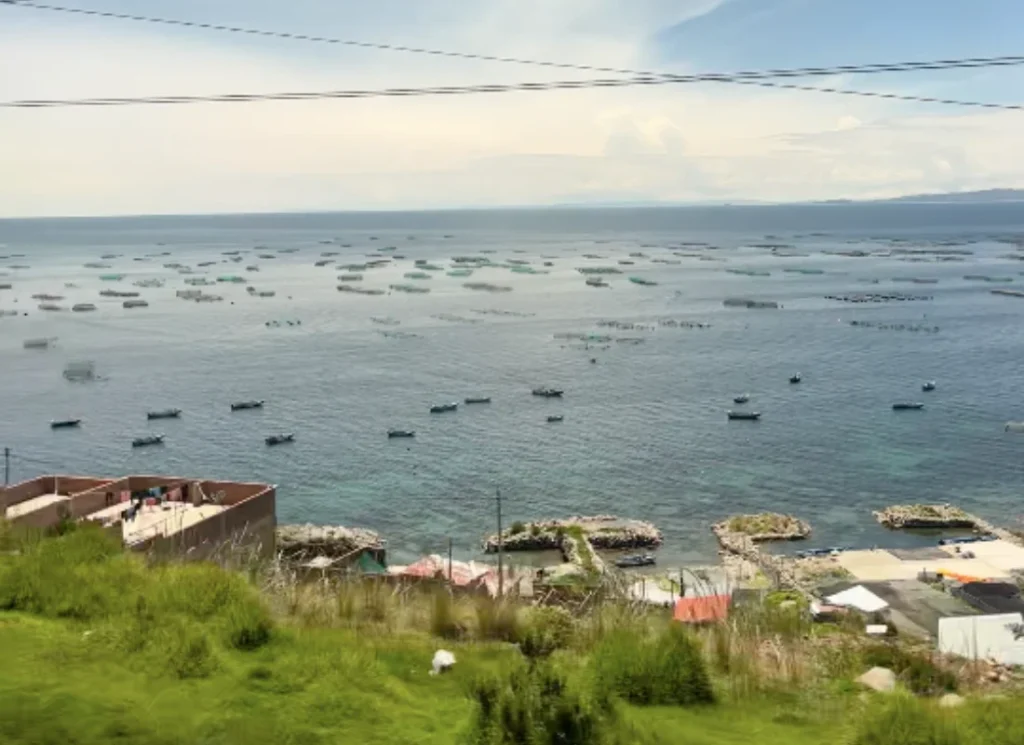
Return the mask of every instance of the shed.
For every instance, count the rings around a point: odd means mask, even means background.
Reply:
[[[1024,665],[1024,617],[1019,613],[943,618],[939,620],[938,651],[974,660],[992,659],[1003,664]]]
[[[828,604],[841,607],[851,607],[864,612],[869,613],[881,611],[889,607],[887,602],[873,593],[862,585],[858,585],[825,598]]]
[[[673,615],[674,620],[683,623],[700,624],[721,621],[726,619],[731,601],[730,595],[714,595],[705,597],[679,598],[676,602]]]

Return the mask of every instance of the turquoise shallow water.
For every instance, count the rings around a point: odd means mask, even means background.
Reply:
[[[1024,214],[1018,206],[854,206],[765,208],[308,215],[0,221],[0,284],[0,309],[29,313],[0,319],[0,445],[12,447],[14,481],[51,471],[108,474],[151,472],[269,481],[279,484],[279,520],[363,525],[383,532],[400,558],[443,548],[451,535],[460,554],[475,553],[480,536],[493,525],[494,490],[503,489],[507,519],[609,512],[653,520],[666,532],[663,563],[704,561],[714,555],[709,523],[731,512],[772,509],[800,514],[815,526],[812,545],[914,542],[874,527],[869,511],[895,501],[952,501],[1006,523],[1021,515],[1024,437],[1003,433],[1005,420],[1024,420],[1024,300],[991,295],[992,286],[963,275],[1009,276],[1024,288],[1024,264],[1010,240],[1024,234]],[[363,286],[398,284],[417,257],[447,266],[457,254],[554,263],[547,275],[529,276],[496,267],[476,271],[471,279],[514,287],[506,294],[467,291],[461,279],[434,272],[426,295],[355,296],[336,292],[336,266],[314,267],[322,252],[339,251],[338,264],[358,263],[388,245],[407,258],[393,268],[368,270]],[[223,251],[246,250],[244,262],[206,267],[211,276],[243,273],[256,288],[276,290],[276,298],[250,298],[242,284],[203,288],[226,297],[223,303],[199,305],[174,298],[186,279],[162,264],[224,260]],[[138,289],[151,307],[131,310],[98,295],[106,271],[129,275],[117,287],[148,277],[167,280],[162,289]],[[904,262],[898,254],[849,259],[826,252],[856,249],[882,254],[894,248],[936,248],[972,251],[963,262]],[[933,294],[932,302],[852,305],[825,300],[827,294],[864,291]],[[41,312],[30,295],[43,291],[100,306],[93,314]],[[652,323],[666,318],[711,323],[710,329],[671,328],[623,331],[597,326],[599,319]],[[607,289],[586,288],[576,266],[612,264],[628,259]],[[106,381],[74,386],[60,376],[66,361],[92,359]],[[750,392],[762,422],[727,422],[725,412],[741,392]],[[939,325],[937,335],[850,327],[852,320]],[[642,338],[644,342],[583,345],[554,337],[571,332]],[[470,395],[490,395],[494,403],[433,416],[427,408]],[[721,306],[730,295],[782,302],[780,311],[744,311]],[[145,410],[173,406],[185,410],[179,421],[147,422]],[[166,447],[132,450],[133,436],[166,433]],[[751,243],[785,243],[804,256],[782,259]],[[266,398],[265,410],[230,413],[231,400]],[[564,400],[542,400],[529,394],[538,384],[563,387]],[[79,431],[50,431],[51,418],[83,417]],[[267,449],[263,436],[295,431],[296,444]],[[50,351],[22,349],[25,338],[58,337]],[[925,411],[895,413],[891,403],[922,399]],[[413,441],[386,439],[390,426],[417,430]],[[893,277],[935,277],[935,285],[894,284]],[[266,328],[266,320],[298,318],[301,327]],[[112,252],[109,271],[82,267]],[[731,274],[725,268],[770,271],[770,277]],[[627,274],[656,280],[657,287],[630,284]],[[373,324],[370,316],[397,318],[397,327]],[[438,314],[477,319],[475,325],[439,319]],[[920,383],[937,379],[938,391],[924,395]],[[783,268],[821,269],[825,274],[784,273]],[[389,339],[380,331],[401,331],[415,336]],[[560,425],[545,422],[550,412],[565,415]],[[798,387],[787,382],[796,370],[805,378]],[[478,310],[510,311],[521,315],[477,314]]]

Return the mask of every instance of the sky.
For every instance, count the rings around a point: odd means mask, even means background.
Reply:
[[[718,83],[449,97],[83,109],[0,109],[0,217],[289,211],[425,209],[562,204],[788,201],[878,198],[909,194],[1024,186],[1024,112],[969,109]],[[68,6],[484,54],[673,73],[688,73],[1023,54],[1024,1],[1013,0],[464,0],[62,0]],[[267,92],[527,82],[609,77],[605,74],[315,44],[56,13],[0,4],[0,99]],[[1024,103],[1024,67],[851,76],[804,81],[834,87],[1013,104]]]

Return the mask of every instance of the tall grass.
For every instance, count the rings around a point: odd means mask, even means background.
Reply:
[[[673,705],[684,706],[712,703],[715,699],[711,682],[700,647],[694,637],[680,625],[672,625],[660,634],[651,638],[629,631],[613,632],[598,645],[593,656],[593,674],[597,685],[636,705]]]

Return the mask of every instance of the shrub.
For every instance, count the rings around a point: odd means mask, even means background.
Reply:
[[[471,740],[476,745],[593,745],[606,740],[606,724],[614,712],[606,700],[602,702],[603,706],[597,707],[569,688],[565,679],[547,665],[518,667],[505,676],[479,680],[471,687],[471,697],[477,705]]]
[[[226,638],[229,645],[238,650],[249,651],[257,649],[270,641],[272,628],[272,622],[266,609],[254,598],[243,602],[237,602],[228,607],[224,621]]]
[[[554,651],[568,647],[575,634],[575,623],[568,611],[560,607],[550,606],[537,608],[531,611],[521,632],[520,649],[525,656],[532,659],[550,656]]]
[[[714,702],[714,695],[709,676],[699,647],[688,631],[678,624],[673,624],[667,631],[652,639],[646,639],[632,632],[613,632],[598,647],[594,655],[595,676],[597,683],[630,702],[639,705],[694,705]]]
[[[935,695],[955,691],[957,687],[957,679],[954,673],[940,666],[930,654],[922,652],[914,652],[893,644],[880,643],[866,647],[863,653],[864,664],[868,667],[885,667],[891,669],[909,690],[920,695]]]
[[[541,534],[541,527],[535,523],[530,524],[530,532],[532,536],[536,537]]]
[[[514,535],[525,532],[526,528],[522,521],[516,521],[511,524],[509,531],[510,535]]]
[[[201,678],[209,676],[217,667],[212,647],[204,629],[181,619],[177,619],[171,623],[166,622],[154,643],[156,650],[162,655],[169,670],[179,679]]]

